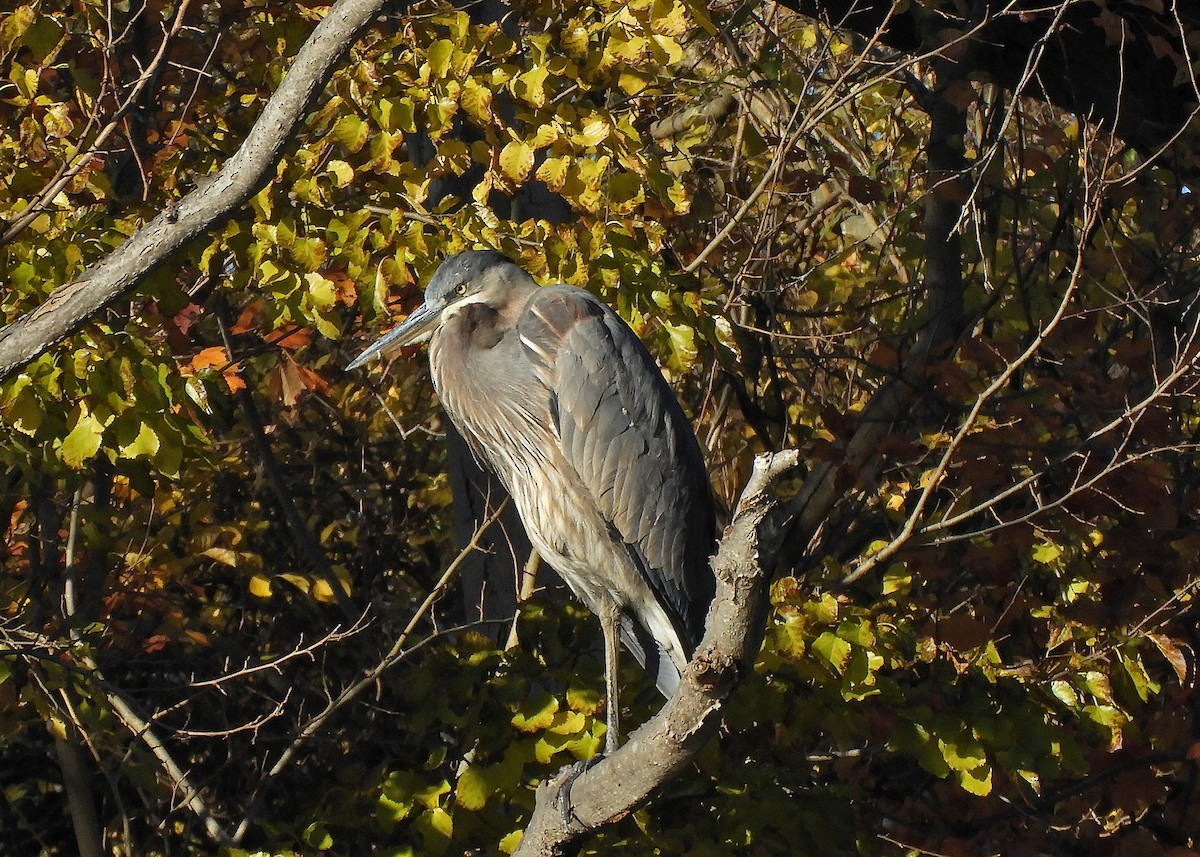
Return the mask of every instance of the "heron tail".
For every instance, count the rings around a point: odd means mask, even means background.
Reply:
[[[654,682],[657,688],[665,698],[670,698],[678,686],[681,678],[680,670],[669,654],[657,641],[633,616],[623,613],[620,622],[620,635],[623,645],[635,658]]]

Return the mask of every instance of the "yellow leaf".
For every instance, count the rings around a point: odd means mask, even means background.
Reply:
[[[120,456],[124,458],[151,457],[157,453],[160,445],[159,437],[149,425],[142,423],[139,427],[136,437],[128,443],[119,447]]]
[[[288,572],[277,576],[306,594],[310,591],[311,581],[306,576],[295,573]]]
[[[618,77],[618,85],[623,91],[629,95],[636,95],[648,86],[651,78],[635,70],[623,70]]]
[[[370,125],[357,116],[353,115],[345,115],[338,120],[331,133],[332,137],[352,152],[357,152],[365,145],[369,137]]]
[[[430,810],[429,819],[431,827],[447,839],[451,838],[453,831],[453,820],[450,814],[444,809],[440,807]]]
[[[686,187],[681,182],[675,182],[668,188],[668,198],[674,207],[675,212],[679,214],[685,214],[690,211],[691,199]]]
[[[63,440],[59,453],[64,463],[73,468],[78,468],[99,450],[104,427],[96,417],[85,410],[81,415],[70,432]]]
[[[577,60],[582,60],[587,57],[589,46],[589,33],[583,24],[574,18],[562,31],[560,38],[560,45],[567,56]]]
[[[956,771],[960,785],[964,790],[974,795],[982,797],[990,794],[992,783],[992,769],[990,765],[984,765],[968,770]]]
[[[504,174],[516,184],[521,184],[528,176],[533,169],[534,155],[533,148],[527,143],[523,141],[511,141],[504,146],[499,156],[499,164]]]
[[[47,137],[67,138],[74,129],[74,123],[70,115],[70,107],[65,104],[56,104],[47,110],[43,120],[44,127]]]
[[[587,148],[593,147],[608,138],[610,131],[609,125],[603,118],[594,116],[584,121],[581,131],[572,137],[572,142],[577,146]]]
[[[329,162],[327,166],[327,172],[332,175],[334,182],[337,187],[344,187],[352,182],[354,175],[354,169],[350,164],[343,160],[334,159]]]
[[[631,63],[635,63],[643,57],[649,46],[649,40],[643,36],[634,36],[622,41],[615,37],[610,42],[610,52],[616,59]]]
[[[334,305],[337,299],[337,284],[317,272],[308,272],[304,277],[312,305],[320,309],[326,309]]]
[[[325,603],[334,603],[336,599],[333,589],[327,580],[319,579],[313,583],[310,593],[315,600]]]
[[[559,139],[560,133],[557,127],[553,124],[548,123],[539,126],[530,141],[530,145],[536,150],[546,147]]]
[[[559,708],[559,702],[555,697],[549,694],[543,694],[528,701],[522,706],[522,710],[512,717],[512,724],[519,730],[525,732],[534,732],[545,729],[553,724],[555,715]]]
[[[658,62],[667,65],[673,65],[679,63],[684,57],[684,50],[682,46],[676,39],[661,35],[653,35],[650,41],[651,50]]]
[[[232,567],[237,567],[238,563],[238,553],[229,548],[215,547],[210,547],[202,552],[203,555],[213,559],[221,564]]]
[[[492,90],[482,85],[474,77],[468,77],[463,81],[459,99],[460,105],[469,117],[484,125],[490,124],[492,117]]]
[[[558,191],[562,190],[566,181],[568,162],[567,158],[557,157],[551,157],[544,160],[537,170],[536,177],[547,185],[551,190]]]
[[[492,790],[484,769],[479,766],[470,766],[462,773],[457,782],[455,792],[458,805],[468,810],[477,811],[484,807]]]
[[[267,576],[260,574],[255,574],[250,579],[248,585],[248,589],[251,595],[261,598],[267,598],[271,596],[272,592],[272,588],[270,580]]]
[[[548,70],[543,67],[538,66],[518,76],[514,82],[513,87],[514,94],[536,107],[543,107],[546,102],[546,82],[548,75]]]
[[[519,845],[524,831],[519,829],[513,831],[506,835],[499,841],[498,846],[501,853],[508,854],[514,853]]]
[[[683,5],[673,0],[655,0],[651,8],[651,28],[655,33],[678,38],[686,34],[689,24],[687,16]]]

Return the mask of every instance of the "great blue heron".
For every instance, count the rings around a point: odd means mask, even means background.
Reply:
[[[497,251],[467,251],[452,256],[439,267],[426,289],[424,304],[351,363],[349,369],[398,347],[430,339],[431,376],[444,408],[474,454],[496,474],[512,496],[532,544],[601,622],[604,637],[607,716],[606,753],[611,755],[618,743],[617,653],[619,637],[649,673],[664,696],[670,697],[702,634],[715,583],[708,561],[715,542],[714,512],[704,460],[692,429],[649,353],[628,326],[609,307],[585,290],[563,284],[539,287],[526,271]]]

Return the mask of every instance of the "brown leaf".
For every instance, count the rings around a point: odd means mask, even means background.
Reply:
[[[172,318],[172,323],[178,330],[182,334],[186,335],[198,316],[202,315],[203,309],[201,306],[194,303],[189,303]]]
[[[986,643],[990,636],[990,627],[965,612],[961,612],[946,618],[938,620],[936,626],[937,634],[941,641],[957,651],[964,652],[975,649]]]
[[[158,634],[147,638],[143,643],[142,647],[145,652],[152,654],[162,650],[169,644],[170,640],[166,635]]]
[[[314,390],[323,394],[329,394],[331,387],[329,382],[316,372],[300,364],[294,364],[295,371],[300,382],[306,390]]]
[[[1189,673],[1188,660],[1183,651],[1171,638],[1163,634],[1152,633],[1147,635],[1156,646],[1171,666],[1175,673],[1181,686],[1187,686]]]
[[[272,396],[289,408],[294,407],[298,402],[305,388],[301,380],[295,363],[289,360],[281,363],[271,374],[269,386]]]

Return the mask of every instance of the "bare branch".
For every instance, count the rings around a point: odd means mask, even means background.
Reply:
[[[344,689],[299,731],[264,776],[253,799],[249,802],[243,818],[233,836],[234,845],[240,842],[247,832],[267,792],[266,788],[292,761],[299,750],[322,729],[331,716],[374,684],[388,669],[407,656],[415,647],[407,646],[412,634],[446,592],[469,555],[479,548],[484,533],[500,517],[507,505],[507,500],[501,504],[477,527],[474,537],[459,553],[417,609],[388,652],[375,666],[368,670],[356,681]]]

